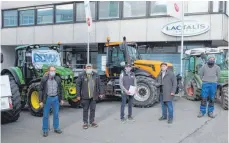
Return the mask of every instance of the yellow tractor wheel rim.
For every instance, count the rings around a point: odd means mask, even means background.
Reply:
[[[40,105],[39,104],[39,95],[37,91],[33,91],[31,97],[31,104],[34,109],[39,109]]]

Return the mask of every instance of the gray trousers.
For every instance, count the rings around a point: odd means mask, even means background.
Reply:
[[[89,116],[90,120],[90,124],[94,122],[95,120],[94,121],[95,116],[96,102],[97,101],[93,100],[93,98],[91,99],[82,99],[81,103],[83,107],[83,122],[87,124],[88,124],[88,112],[90,107],[90,118]]]

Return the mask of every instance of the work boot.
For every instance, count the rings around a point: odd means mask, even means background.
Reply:
[[[43,132],[43,137],[47,137],[48,136],[48,132]]]
[[[208,113],[208,116],[211,118],[215,118],[215,115],[214,117],[213,112],[209,112],[211,113]]]
[[[172,124],[173,120],[174,119],[168,119],[168,124]]]
[[[88,125],[89,124],[85,123],[84,122],[83,129],[88,129]]]
[[[162,116],[163,117],[161,117],[157,120],[161,121],[166,120],[168,119],[166,118]]]
[[[63,132],[59,129],[54,129],[54,132],[58,134],[61,134]]]
[[[201,112],[200,111],[197,117],[200,118],[204,116],[205,115]]]
[[[126,119],[124,118],[122,118],[121,121],[122,123],[126,123]]]
[[[91,127],[95,127],[94,128],[98,127],[98,123],[97,125],[94,121],[92,124],[91,122]]]

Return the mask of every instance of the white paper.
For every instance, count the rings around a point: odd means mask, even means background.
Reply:
[[[134,95],[136,91],[136,87],[134,86],[130,86],[129,91],[131,96],[132,95],[133,96]]]

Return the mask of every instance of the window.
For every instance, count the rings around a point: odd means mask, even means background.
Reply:
[[[19,12],[20,18],[20,25],[34,25],[34,20],[35,22],[34,17],[34,12],[35,14],[34,10],[24,10]]]
[[[37,24],[46,24],[53,23],[53,8],[44,8],[42,9],[38,9],[37,12]]]
[[[150,15],[167,15],[167,8],[166,1],[151,1],[151,10]]]
[[[155,46],[154,48],[153,46],[152,53],[176,53],[177,52],[177,48],[174,46]]]
[[[119,2],[117,1],[100,1],[99,4],[99,19],[106,19],[119,18]]]
[[[194,72],[195,68],[195,58],[194,57],[190,57],[189,62],[189,70],[193,72]]]
[[[219,12],[219,1],[214,1],[212,2],[213,4],[213,12]]]
[[[17,16],[18,18],[17,14],[17,10],[12,10],[10,11],[4,11],[3,13],[4,21],[4,25],[3,23],[4,27],[18,26],[17,25]]]
[[[123,16],[126,17],[137,17],[146,16],[146,1],[124,1],[123,4],[124,2],[123,11]]]
[[[85,21],[86,17],[85,12],[84,3],[76,3],[76,21]],[[91,15],[93,20],[95,20],[95,2],[90,2]]]
[[[208,12],[209,2],[210,1],[188,1],[188,13],[197,13],[204,12]]]
[[[71,22],[73,21],[73,4],[66,4],[64,5],[57,5],[56,8],[56,23]]]

